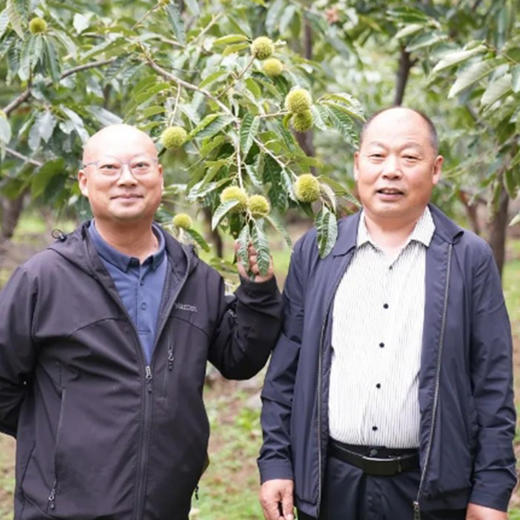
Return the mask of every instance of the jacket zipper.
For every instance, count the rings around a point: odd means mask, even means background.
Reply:
[[[55,509],[56,490],[57,482],[58,481],[54,480],[48,499],[48,506],[51,511],[54,511]]]
[[[451,270],[451,262],[453,245],[449,243],[448,256],[447,273],[446,278],[441,326],[436,368],[435,386],[433,407],[432,412],[432,417],[427,447],[423,469],[421,474],[419,486],[416,499],[413,503],[414,516],[414,520],[421,520],[420,503],[420,499],[425,481],[425,477],[429,463],[437,413],[439,396],[440,380],[440,370],[442,358],[442,353],[444,345],[444,335],[447,311],[448,294]]]

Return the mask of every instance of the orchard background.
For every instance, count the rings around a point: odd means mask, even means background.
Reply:
[[[49,240],[52,228],[69,229],[88,216],[88,204],[80,195],[75,179],[84,140],[103,125],[124,121],[147,131],[155,139],[165,169],[166,191],[157,218],[182,240],[195,242],[204,257],[232,280],[231,240],[238,237],[243,245],[253,239],[264,265],[273,253],[280,283],[285,276],[292,240],[313,222],[319,231],[321,255],[327,254],[336,238],[336,218],[357,208],[351,166],[360,126],[368,113],[396,103],[424,110],[438,126],[445,163],[444,176],[434,200],[447,213],[488,240],[501,270],[515,338],[515,349],[520,348],[520,202],[520,25],[517,2],[500,0],[343,1],[254,0],[100,1],[0,0],[0,286],[14,267]],[[203,479],[194,517],[202,519],[260,518],[254,460],[259,446],[258,389],[262,377],[245,384],[224,383],[210,369],[206,394],[213,430],[210,456],[214,462]],[[0,515],[10,518],[13,442],[0,436]]]

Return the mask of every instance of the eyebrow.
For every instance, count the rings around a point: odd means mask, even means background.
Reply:
[[[408,141],[403,144],[403,145],[399,147],[400,150],[411,147],[417,148],[421,150],[423,150],[423,146],[419,143],[415,141]],[[388,148],[388,145],[380,141],[372,141],[367,143],[366,142],[367,146],[378,146],[384,148]]]

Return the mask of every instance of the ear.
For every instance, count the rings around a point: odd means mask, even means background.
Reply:
[[[87,199],[88,197],[88,179],[87,175],[84,170],[79,170],[78,175],[78,184],[81,192]]]
[[[358,179],[359,173],[358,167],[359,155],[359,151],[357,151],[354,153],[353,172],[355,181],[359,180]]]
[[[433,185],[435,185],[440,181],[442,174],[442,166],[444,158],[440,155],[439,155],[435,158],[434,162],[432,176],[432,181]]]
[[[161,195],[163,194],[164,190],[164,181],[163,168],[161,164],[158,164],[158,170],[159,174],[161,177]]]

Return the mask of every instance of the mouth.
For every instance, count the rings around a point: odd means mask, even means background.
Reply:
[[[116,195],[111,197],[112,200],[118,199],[127,200],[131,200],[143,198],[143,196],[138,194],[128,193],[129,194],[124,193],[126,194],[122,194]]]
[[[404,195],[403,191],[396,188],[382,188],[375,191],[379,194],[391,196]]]

